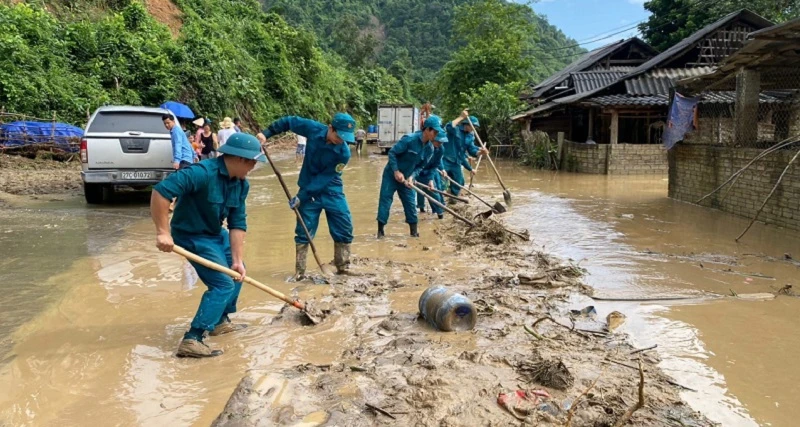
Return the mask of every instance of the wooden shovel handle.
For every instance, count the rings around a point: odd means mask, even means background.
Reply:
[[[312,250],[312,253],[318,266],[323,274],[324,276],[326,273],[323,264],[319,256],[311,235],[297,207],[293,209],[297,217],[298,222],[301,224],[310,246]],[[270,156],[266,148],[264,146],[264,152],[268,161],[280,183],[289,201],[291,201],[292,197],[290,192],[280,172],[275,165]]]
[[[494,172],[497,177],[500,184],[504,191],[507,191],[507,188],[504,183],[493,161],[487,152],[486,157],[490,164]],[[487,149],[485,144],[482,141],[476,129],[474,132],[476,137],[482,148]]]
[[[460,215],[451,209],[429,195],[421,188],[417,184],[412,184],[412,188],[418,193],[424,196],[429,202],[438,206],[449,213],[470,226],[474,228],[475,223],[464,217]]]
[[[235,279],[239,279],[241,276],[238,272],[206,259],[188,251],[177,245],[173,245],[173,251],[187,259],[201,265],[219,272],[225,273]],[[243,281],[299,309],[304,310],[305,306],[301,301],[292,299],[284,294],[265,285],[264,284],[246,276]]]

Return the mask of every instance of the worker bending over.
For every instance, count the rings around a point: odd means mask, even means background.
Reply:
[[[404,209],[405,217],[410,229],[410,236],[419,237],[417,225],[418,221],[415,194],[412,189],[413,183],[425,165],[433,154],[433,149],[431,143],[439,133],[445,133],[439,116],[431,115],[423,124],[423,130],[405,136],[392,147],[388,154],[388,163],[384,169],[382,177],[377,218],[378,224],[378,239],[385,236],[384,228],[388,221],[394,193],[398,194]]]
[[[444,167],[442,161],[444,150],[444,146],[449,142],[445,133],[439,133],[433,141],[433,155],[423,167],[417,179],[418,183],[440,191],[443,190],[442,179],[444,173]],[[426,199],[421,193],[417,193],[417,204],[420,213],[424,213]],[[444,205],[443,197],[440,193],[426,189],[424,192]],[[443,218],[444,211],[440,206],[430,203],[432,211],[437,215],[439,219]]]
[[[329,126],[310,119],[293,116],[282,117],[273,123],[257,137],[265,144],[266,139],[290,130],[296,134],[303,136],[307,139],[306,154],[301,167],[298,181],[299,191],[289,202],[290,209],[297,208],[313,240],[317,230],[321,213],[325,212],[330,234],[334,242],[334,263],[338,274],[347,274],[350,262],[350,246],[353,240],[353,229],[351,213],[343,189],[342,174],[352,154],[347,143],[355,143],[354,132],[356,128],[356,121],[347,113],[336,113]],[[301,223],[298,220],[295,232],[296,254],[295,277],[298,281],[305,277],[306,264],[309,242]]]
[[[156,226],[158,250],[171,253],[175,244],[210,261],[228,267],[241,275],[240,281],[236,281],[227,275],[191,261],[199,277],[208,289],[203,295],[197,312],[176,353],[177,357],[212,357],[222,354],[222,350],[212,350],[203,342],[205,333],[216,336],[240,330],[247,326],[230,323],[229,315],[235,312],[242,279],[246,273],[243,257],[244,240],[247,228],[245,202],[249,189],[249,184],[245,178],[257,163],[266,160],[258,141],[254,136],[236,132],[219,150],[221,157],[209,159],[177,171],[155,186],[151,196],[151,216]],[[173,197],[178,199],[171,222],[169,218],[169,206]],[[227,231],[221,226],[227,220]]]

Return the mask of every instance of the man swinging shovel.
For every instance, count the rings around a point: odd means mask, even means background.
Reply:
[[[274,122],[265,130],[257,135],[262,144],[266,143],[267,139],[290,130],[307,138],[306,153],[298,179],[299,190],[296,196],[290,198],[289,207],[298,213],[298,220],[295,232],[296,254],[296,280],[305,278],[306,263],[308,248],[317,230],[321,213],[325,211],[330,233],[334,243],[334,264],[338,274],[349,274],[350,248],[353,238],[353,229],[351,213],[343,189],[342,174],[351,156],[349,145],[355,142],[354,131],[356,127],[355,120],[347,113],[337,113],[329,126],[310,119],[293,116],[283,117]]]

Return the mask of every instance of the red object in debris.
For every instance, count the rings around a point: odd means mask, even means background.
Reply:
[[[519,414],[527,415],[534,411],[538,403],[540,398],[551,398],[548,392],[543,390],[533,390],[531,391],[519,390],[509,393],[499,393],[497,401],[498,405],[506,409],[514,416],[519,419],[525,419]]]

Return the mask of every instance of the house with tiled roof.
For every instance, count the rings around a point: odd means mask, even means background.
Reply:
[[[562,167],[581,172],[616,174],[666,174],[668,170],[666,153],[659,146],[666,121],[671,95],[677,81],[707,74],[714,71],[717,65],[742,47],[748,34],[772,26],[771,22],[748,10],[741,10],[730,14],[703,28],[660,54],[655,54],[652,48],[635,38],[596,49],[533,88],[532,95],[525,98],[529,105],[529,109],[511,118],[523,124],[524,131],[544,131],[554,140],[563,139],[561,158]],[[613,69],[609,61],[604,69],[602,60],[596,61],[601,53],[612,51],[625,44],[636,47],[637,57],[627,64],[618,64]],[[711,97],[701,99],[701,103],[733,103],[733,94],[718,93]],[[766,93],[762,102],[772,102],[772,98]]]

